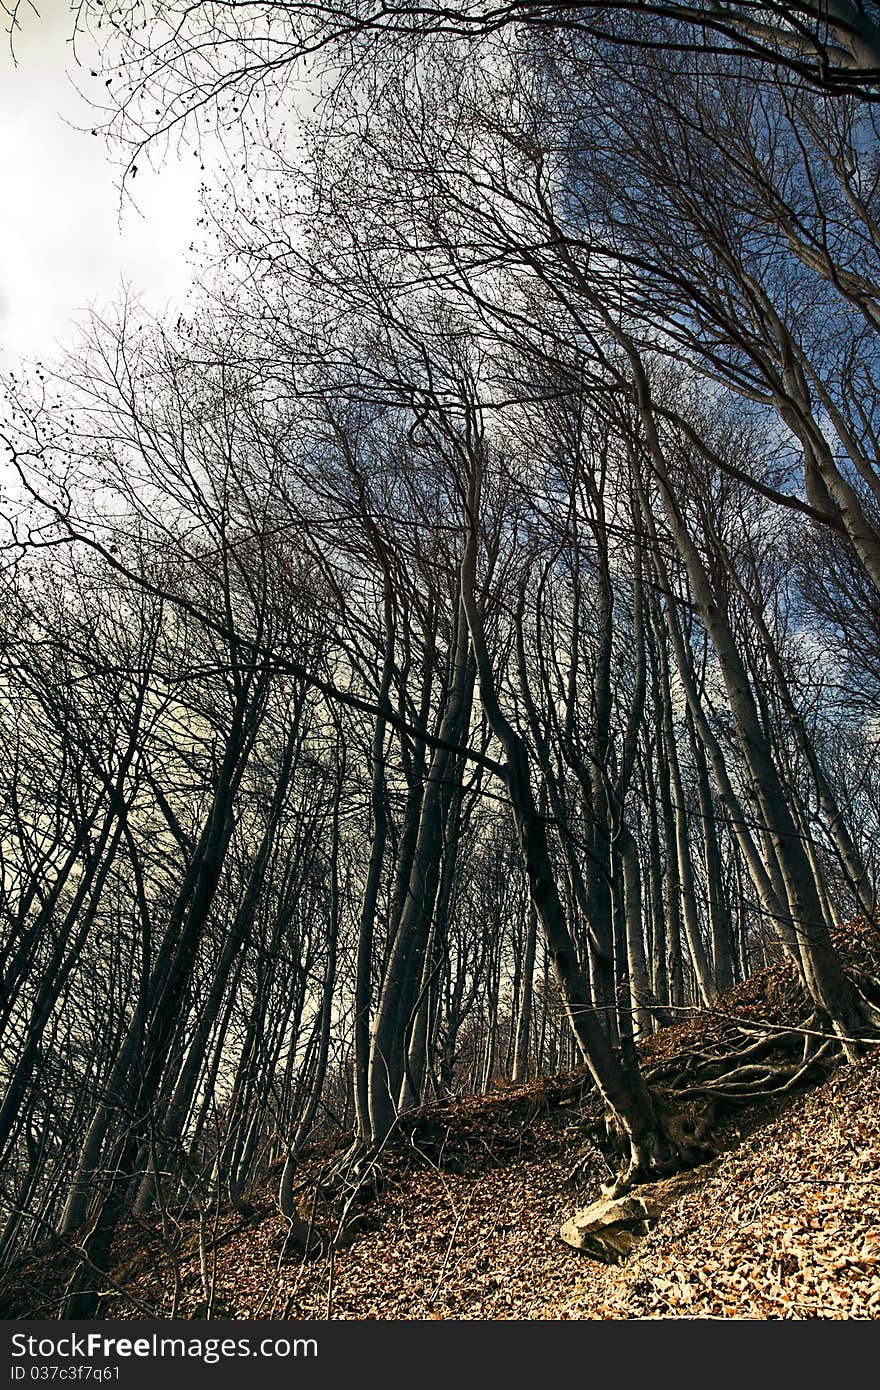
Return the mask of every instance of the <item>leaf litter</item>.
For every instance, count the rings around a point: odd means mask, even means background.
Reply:
[[[582,1072],[500,1087],[487,1095],[453,1099],[416,1111],[401,1124],[400,1143],[380,1155],[381,1182],[354,1210],[343,1239],[307,1255],[286,1239],[270,1186],[256,1195],[248,1212],[224,1210],[211,1223],[211,1240],[184,1211],[174,1218],[175,1239],[160,1238],[157,1221],[128,1224],[113,1274],[140,1302],[110,1292],[102,1310],[104,1317],[139,1317],[145,1304],[157,1317],[422,1320],[553,1319],[874,1319],[880,1310],[880,1052],[873,1049],[862,1062],[838,1067],[829,1078],[805,1092],[765,1098],[726,1112],[714,1136],[721,1157],[706,1169],[705,1182],[670,1206],[620,1267],[597,1264],[560,1241],[559,1227],[577,1208],[592,1202],[611,1173],[591,1133],[601,1116],[597,1097]],[[788,1029],[802,1016],[803,998],[787,964],[781,961],[728,992],[718,1004],[657,1032],[640,1048],[648,1068],[718,1046],[726,1030],[756,1022]],[[343,1140],[318,1144],[303,1156],[299,1179],[300,1211],[325,1235],[339,1229],[340,1198],[322,1195],[320,1181],[345,1146]],[[50,1316],[62,1269],[58,1257],[48,1257],[19,1272],[6,1296],[9,1317]],[[858,942],[872,976],[878,973],[868,932]]]

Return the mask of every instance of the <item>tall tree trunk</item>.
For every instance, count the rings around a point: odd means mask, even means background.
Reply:
[[[525,941],[520,978],[520,987],[515,1024],[515,1042],[512,1071],[512,1080],[518,1083],[524,1081],[528,1073],[533,1000],[533,982],[536,951],[537,929],[537,914],[533,902],[529,902]]]
[[[798,944],[805,980],[815,1002],[830,1020],[850,1061],[856,1059],[863,1049],[857,1040],[866,1024],[854,991],[846,977],[829,937],[811,870],[785,798],[784,791],[756,711],[753,694],[726,615],[712,591],[702,560],[692,539],[669,482],[665,456],[657,428],[647,376],[634,341],[606,316],[607,323],[628,356],[633,375],[634,392],[648,451],[671,532],[687,571],[691,590],[717,656],[734,725],[760,801],[761,812],[779,858],[798,936]]]
[[[542,926],[561,991],[568,1022],[600,1094],[629,1141],[630,1160],[624,1183],[655,1172],[671,1170],[680,1160],[664,1133],[639,1070],[626,1071],[615,1057],[594,1011],[590,994],[565,917],[550,856],[544,817],[539,815],[532,791],[526,745],[502,711],[486,639],[482,613],[477,602],[477,559],[482,478],[482,462],[479,444],[472,454],[466,506],[466,539],[461,565],[462,597],[476,663],[481,701],[487,720],[505,753],[504,777],[533,904]]]
[[[459,602],[449,679],[449,692],[438,735],[443,744],[434,748],[425,788],[407,891],[391,948],[383,986],[372,1029],[369,1072],[369,1093],[371,1138],[374,1145],[382,1142],[395,1122],[404,1073],[406,1043],[414,1015],[439,880],[444,814],[449,805],[447,782],[456,763],[449,747],[458,743],[469,721],[475,670],[468,658],[467,628]]]
[[[383,603],[385,644],[378,700],[379,712],[376,717],[371,749],[370,803],[372,824],[370,855],[360,908],[356,957],[353,1038],[354,1097],[357,1137],[363,1143],[369,1140],[371,1129],[369,1107],[369,1070],[374,930],[388,830],[385,777],[385,740],[387,724],[386,714],[390,711],[389,695],[394,669],[395,636],[392,579],[387,560],[383,570]]]
[[[692,752],[697,774],[697,789],[701,820],[709,922],[712,947],[712,970],[715,983],[720,992],[727,990],[733,982],[732,935],[729,914],[726,907],[722,879],[722,863],[707,763],[703,748],[693,727],[692,717],[688,718]]]
[[[638,1040],[648,1035],[654,1029],[651,1008],[653,994],[649,982],[642,921],[642,907],[641,874],[637,843],[626,825],[620,830],[620,852],[623,868],[629,994],[633,1036]]]
[[[673,720],[671,687],[665,645],[662,634],[658,634],[657,647],[660,676],[660,692],[664,738],[669,771],[674,827],[675,848],[686,942],[700,1000],[706,1006],[718,996],[700,930],[696,892],[690,848],[688,820]]]

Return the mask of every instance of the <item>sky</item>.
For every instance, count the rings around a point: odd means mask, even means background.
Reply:
[[[85,91],[90,85],[88,68],[77,68],[69,41],[72,28],[68,0],[35,0],[39,13],[24,9],[12,59],[7,33],[0,34],[0,371],[15,370],[18,363],[35,359],[50,361],[75,338],[76,322],[91,305],[100,311],[120,298],[122,285],[127,283],[153,313],[180,312],[190,280],[188,249],[195,236],[200,175],[197,161],[170,160],[156,173],[143,162],[138,170],[137,207],[120,205],[117,165],[103,138],[89,134],[95,120],[87,101],[75,88],[74,77]]]

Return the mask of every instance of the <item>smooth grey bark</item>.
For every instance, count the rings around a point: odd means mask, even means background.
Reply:
[[[470,469],[465,503],[466,537],[461,566],[461,593],[475,659],[481,701],[487,720],[505,753],[504,777],[534,907],[543,928],[570,1026],[599,1093],[627,1136],[631,1159],[624,1181],[677,1166],[680,1159],[663,1132],[648,1091],[638,1070],[626,1071],[614,1055],[594,1011],[588,985],[581,968],[558,891],[548,845],[544,818],[539,815],[532,790],[526,744],[501,709],[482,614],[477,599],[477,562],[482,486],[482,443],[477,443],[469,458]]]
[[[669,1001],[669,987],[663,888],[663,878],[659,818],[659,792],[652,765],[654,749],[652,744],[643,760],[642,771],[647,819],[648,887],[650,935],[649,957],[651,990],[655,998],[663,1003]]]
[[[380,710],[376,717],[371,748],[370,804],[372,825],[370,853],[359,914],[355,975],[353,1046],[354,1099],[357,1137],[360,1142],[368,1142],[371,1130],[369,1099],[370,1035],[374,938],[380,886],[388,832],[385,778],[385,740],[387,728],[386,712],[390,709],[389,694],[394,671],[395,633],[393,590],[390,568],[386,560],[383,569],[383,614],[385,642],[377,702]]]
[[[642,922],[642,883],[638,847],[634,837],[625,824],[620,829],[618,848],[623,868],[628,980],[633,1037],[637,1040],[646,1036],[654,1029],[651,1009],[654,999],[649,980]]]
[[[696,888],[690,851],[690,836],[683,784],[677,749],[677,742],[673,723],[672,698],[665,644],[660,633],[657,644],[660,679],[660,692],[664,740],[669,771],[675,846],[685,937],[700,1001],[704,1005],[710,1005],[717,996],[717,988],[711,972],[699,921]]]
[[[448,746],[434,748],[426,781],[405,897],[391,947],[383,985],[372,1026],[369,1071],[370,1134],[374,1145],[382,1142],[395,1122],[405,1070],[405,1050],[416,1004],[440,874],[444,812],[448,806],[447,782],[455,763]],[[457,744],[467,728],[475,673],[468,655],[467,626],[459,600],[450,663],[448,696],[440,726],[440,737],[446,745]]]
[[[690,535],[670,485],[665,456],[652,407],[650,385],[638,350],[632,339],[617,326],[606,312],[605,321],[629,359],[636,403],[649,455],[671,533],[683,560],[697,607],[710,635],[719,663],[733,720],[760,802],[762,814],[783,871],[805,978],[815,1002],[829,1018],[850,1060],[860,1055],[861,1045],[857,1040],[865,1026],[864,1017],[829,938],[810,866],[787,804],[783,788],[756,711],[751,686],[725,614],[715,599],[699,553]]]
[[[528,1074],[536,950],[537,932],[537,914],[533,902],[530,902],[527,917],[525,941],[519,984],[518,1004],[515,1020],[515,1040],[512,1069],[512,1080],[518,1083],[523,1081]]]
[[[657,779],[663,836],[664,873],[662,883],[657,885],[661,905],[665,897],[666,908],[663,932],[660,939],[665,944],[669,1002],[677,1008],[685,1004],[682,953],[682,896],[669,758],[659,674],[659,659],[655,646],[656,675],[654,704],[656,736]]]
[[[464,796],[464,768],[460,759],[454,758],[450,778],[443,794],[443,846],[439,881],[425,949],[419,991],[406,1052],[404,1079],[401,1089],[400,1108],[409,1108],[422,1102],[425,1083],[429,1076],[429,1043],[439,999],[438,978],[446,962],[447,929],[458,868],[462,828],[462,808]],[[467,701],[469,720],[472,698],[469,694]]]
[[[701,823],[701,833],[712,958],[712,973],[718,991],[724,993],[733,983],[732,932],[723,888],[721,850],[718,836],[707,762],[703,747],[693,726],[693,718],[689,711],[689,734],[696,772],[696,781]]]

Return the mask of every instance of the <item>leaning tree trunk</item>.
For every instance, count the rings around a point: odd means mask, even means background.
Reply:
[[[174,1080],[167,1108],[156,1137],[155,1156],[159,1158],[166,1152],[179,1149],[180,1139],[190,1111],[205,1058],[205,1049],[225,997],[230,974],[245,948],[246,939],[255,919],[270,859],[289,790],[294,757],[302,737],[301,719],[304,691],[300,691],[294,718],[283,749],[268,817],[259,845],[253,860],[242,897],[216,967],[208,994],[200,1013],[183,1065]],[[145,1215],[151,1208],[157,1192],[158,1176],[152,1164],[144,1173],[133,1208],[135,1214]]]
[[[749,607],[749,611],[761,635],[763,647],[775,677],[781,699],[797,745],[812,775],[820,807],[846,877],[860,907],[869,917],[877,904],[866,867],[850,833],[844,813],[807,731],[804,717],[798,709],[774,639],[770,632],[760,604],[740,581],[738,587]]]
[[[97,1108],[83,1145],[78,1167],[61,1220],[61,1233],[71,1234],[84,1226],[90,1197],[94,1195],[97,1171],[111,1122],[111,1107],[115,1101],[129,1124],[114,1146],[108,1191],[102,1195],[93,1227],[84,1244],[90,1267],[104,1268],[124,1205],[126,1192],[142,1142],[143,1124],[159,1092],[182,1005],[196,959],[199,944],[213,902],[234,825],[233,805],[256,735],[267,686],[263,680],[256,691],[248,681],[240,691],[208,818],[171,913],[157,959],[149,978],[147,1017],[138,1014],[132,1021],[120,1045],[104,1099]],[[93,1317],[99,1301],[86,1265],[73,1277],[62,1315],[67,1319]]]
[[[855,1060],[862,1050],[858,1037],[867,1024],[830,940],[808,860],[789,809],[781,781],[756,710],[753,693],[726,614],[712,590],[702,559],[691,537],[669,480],[665,456],[656,425],[647,375],[634,342],[606,316],[607,323],[628,356],[634,379],[634,392],[650,458],[671,532],[685,566],[696,605],[716,652],[738,740],[758,794],[760,807],[782,870],[798,938],[799,953],[807,986],[816,1004],[829,1019],[849,1060]]]
[[[627,1072],[615,1056],[596,1015],[559,894],[547,839],[545,818],[539,814],[532,790],[526,744],[502,711],[486,639],[482,612],[477,602],[477,577],[478,523],[482,485],[482,463],[479,446],[472,455],[466,509],[466,539],[461,564],[461,593],[476,663],[481,702],[490,727],[503,748],[506,759],[503,774],[533,904],[544,933],[562,995],[566,1017],[598,1091],[626,1137],[629,1149],[629,1163],[620,1185],[660,1172],[668,1172],[678,1166],[682,1157],[663,1130],[650,1095],[637,1068]]]

